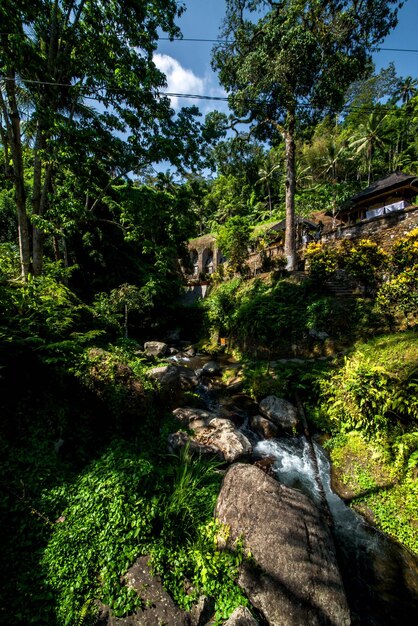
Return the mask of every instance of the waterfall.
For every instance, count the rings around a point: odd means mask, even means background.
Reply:
[[[369,525],[361,516],[347,506],[331,489],[330,464],[325,452],[318,444],[313,442],[319,475],[333,521],[333,532],[338,558],[351,612],[353,626],[411,626],[418,623],[418,561],[415,556],[395,542]],[[289,487],[301,490],[321,507],[321,492],[316,475],[316,469],[306,437],[303,435],[296,438],[287,437],[278,439],[258,441],[254,451],[258,456],[275,458],[273,472],[278,481]]]

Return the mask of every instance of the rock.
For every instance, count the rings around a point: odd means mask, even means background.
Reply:
[[[180,382],[180,377],[179,368],[172,365],[157,367],[149,369],[147,373],[147,377],[159,383],[164,390],[177,387]]]
[[[187,438],[196,446],[202,447],[202,453],[207,454],[211,451],[223,460],[227,462],[231,463],[242,457],[251,453],[252,447],[250,442],[234,425],[230,420],[223,418],[219,418],[216,414],[200,409],[184,407],[173,410],[173,413],[180,423],[193,431],[193,436]],[[170,445],[176,444],[180,445],[187,441],[184,436],[187,433],[175,433],[170,440]]]
[[[251,429],[265,439],[269,439],[277,437],[279,431],[279,427],[270,420],[260,415],[256,415],[251,417],[250,423]]]
[[[282,485],[255,466],[238,463],[229,468],[224,478],[216,507],[215,514],[221,522],[228,525],[230,547],[239,538],[243,538],[245,549],[251,552],[252,558],[241,565],[238,582],[245,592],[253,606],[260,611],[270,626],[299,626],[306,624],[310,626],[349,626],[350,614],[338,568],[331,534],[312,501],[302,493]]]
[[[229,392],[234,393],[238,393],[242,391],[244,387],[244,383],[240,376],[236,376],[226,381],[226,386]]]
[[[251,613],[247,607],[238,607],[232,614],[226,622],[224,622],[223,626],[258,626],[257,620],[253,617]]]
[[[221,372],[221,368],[219,364],[213,361],[209,361],[208,363],[204,364],[201,371],[202,375],[210,377],[219,375]]]
[[[126,584],[137,592],[142,601],[144,608],[139,610],[134,614],[124,618],[111,618],[108,622],[108,626],[155,626],[158,624],[166,624],[172,626],[189,626],[190,622],[189,615],[185,613],[175,605],[173,600],[163,588],[159,577],[153,576],[148,563],[149,557],[142,555],[128,571],[125,577]]]
[[[162,357],[168,354],[169,350],[168,346],[166,343],[155,341],[149,341],[144,344],[144,351],[147,356],[151,356]]]
[[[254,461],[254,465],[270,476],[274,477],[274,471],[275,459],[272,457],[263,457]]]
[[[182,425],[188,428],[192,429],[196,431],[207,426],[208,423],[213,419],[217,417],[216,414],[206,410],[189,407],[182,407],[174,410],[173,414]]]
[[[324,341],[329,338],[329,334],[325,332],[321,331],[318,331],[314,329],[310,329],[312,330],[309,330],[309,336],[314,339],[320,341]]]
[[[227,397],[220,401],[223,407],[230,411],[243,411],[247,415],[256,415],[259,411],[257,403],[249,395],[243,394],[235,394]]]
[[[188,347],[184,352],[185,355],[191,357],[192,357],[196,356],[196,352],[195,348],[191,347]]]
[[[220,450],[226,462],[232,463],[241,457],[250,454],[252,450],[252,446],[250,442],[234,425],[230,420],[222,418],[214,418],[209,423],[207,429],[199,434],[199,440],[208,445],[214,446]]]
[[[263,399],[260,403],[259,408],[261,413],[279,427],[287,430],[291,430],[298,424],[297,411],[295,407],[288,401],[272,395]]]
[[[216,457],[220,461],[224,461],[224,458],[220,451],[212,446],[207,446],[195,441],[184,431],[177,431],[179,432],[169,434],[167,442],[167,448],[170,453],[176,453],[188,446],[190,453],[194,456],[212,458]]]
[[[188,390],[192,389],[197,386],[198,382],[198,378],[195,371],[191,368],[184,366],[179,366],[178,368],[180,379],[182,389]]]
[[[196,605],[194,605],[190,611],[190,618],[191,626],[206,626],[212,617],[215,611],[215,601],[213,598],[205,596],[201,596],[198,601]]]
[[[169,351],[170,356],[174,356],[178,354],[179,354],[179,350],[173,347],[171,347],[170,346]]]

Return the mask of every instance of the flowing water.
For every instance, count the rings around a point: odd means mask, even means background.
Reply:
[[[315,443],[314,447],[319,471],[318,477],[306,437],[288,438],[259,441],[254,451],[261,456],[266,456],[275,458],[274,472],[277,479],[287,486],[301,490],[321,505],[321,493],[325,492],[326,501],[332,516],[334,539],[341,571],[351,611],[353,626],[407,626],[418,625],[418,559],[406,550],[372,527],[360,516],[346,505],[331,489],[329,461],[323,449]],[[318,485],[319,480],[323,489]]]
[[[353,626],[418,626],[418,558],[367,523],[363,518],[350,508],[332,491],[330,465],[325,452],[317,443],[310,445],[305,436],[260,440],[247,430],[247,420],[242,428],[254,444],[254,452],[257,456],[274,458],[273,472],[277,480],[291,488],[299,489],[315,501],[322,510],[327,509],[325,519],[331,521],[334,540],[341,572],[350,608]],[[199,392],[208,409],[214,412],[220,409],[219,394],[202,382],[199,386]],[[189,358],[176,358],[177,361],[196,370],[202,367],[210,358],[197,356]],[[234,362],[224,358],[220,365],[231,366]]]

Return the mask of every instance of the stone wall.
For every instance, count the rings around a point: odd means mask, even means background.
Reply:
[[[340,227],[322,234],[321,243],[327,243],[345,239],[369,239],[374,241],[388,251],[395,242],[406,235],[412,230],[418,227],[418,205],[399,211],[380,216],[367,219],[350,226]]]
[[[332,244],[344,239],[369,239],[375,241],[385,250],[389,251],[394,243],[405,236],[412,230],[418,227],[418,206],[412,206],[402,210],[367,219],[350,226],[339,226],[335,229],[323,232],[319,240],[323,244]],[[205,235],[189,242],[189,249],[192,264],[188,271],[184,271],[187,284],[191,286],[204,284],[210,274],[216,271],[223,258],[217,247],[215,238],[211,235]],[[273,267],[276,259],[284,255],[283,242],[277,242],[269,246],[264,252],[264,257],[258,252],[251,253],[247,262],[251,275],[255,275],[262,271],[267,271]],[[305,248],[305,243],[297,249],[302,270]],[[206,295],[206,291],[201,296],[202,298]]]

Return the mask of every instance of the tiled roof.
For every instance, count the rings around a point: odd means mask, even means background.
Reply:
[[[401,187],[405,185],[408,185],[415,181],[414,185],[418,190],[418,179],[416,176],[407,174],[400,172],[393,172],[392,174],[373,183],[368,187],[351,198],[349,203],[355,203],[363,199],[387,190],[388,191],[397,187]]]

